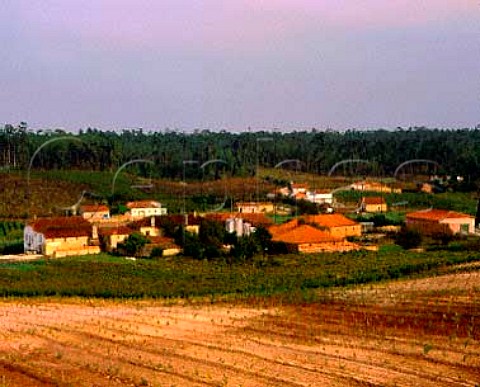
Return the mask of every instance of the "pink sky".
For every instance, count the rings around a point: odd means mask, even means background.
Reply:
[[[395,126],[474,126],[480,122],[478,107],[480,80],[478,75],[480,8],[479,0],[132,0],[3,0],[0,16],[0,42],[3,58],[0,63],[0,116],[6,122],[27,121],[33,125],[70,127],[95,126],[103,128],[132,127],[226,128],[265,127],[329,127],[333,128]]]
[[[51,35],[62,33],[75,34],[83,39],[101,41],[107,44],[156,46],[160,43],[168,46],[221,44],[227,47],[233,45],[262,45],[273,36],[285,36],[316,28],[320,31],[333,28],[337,30],[351,29],[359,31],[374,28],[403,28],[460,19],[479,11],[479,3],[475,0],[323,0],[246,0],[242,1],[208,0],[171,0],[149,1],[115,0],[68,0],[46,0],[35,2],[16,0],[22,5],[21,15],[32,28],[32,33]]]

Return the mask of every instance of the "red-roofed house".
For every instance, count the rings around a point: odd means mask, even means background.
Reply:
[[[100,227],[98,231],[102,246],[108,252],[114,251],[118,246],[118,244],[124,242],[133,231],[130,227],[119,225],[117,226],[112,226]]]
[[[276,224],[269,227],[268,229],[272,236],[279,235],[293,230],[298,227],[299,227],[300,223],[299,223],[298,219],[293,219],[291,220],[281,224]]]
[[[303,183],[290,183],[291,191],[292,196],[294,196],[298,193],[303,193],[305,194],[308,189],[308,185]]]
[[[100,252],[98,237],[97,227],[91,224],[81,216],[65,217],[40,218],[29,223],[24,230],[24,249],[26,253],[32,253],[41,254],[54,257],[61,257],[75,255],[96,254]]]
[[[85,219],[91,222],[94,222],[99,220],[110,219],[110,212],[108,206],[104,205],[96,204],[92,204],[90,205],[82,205],[80,208],[80,215]]]
[[[158,218],[156,222],[161,228],[165,226],[165,223],[170,223],[176,226],[183,226],[187,232],[198,234],[200,228],[200,224],[203,218],[195,213],[193,214],[177,214],[169,215]]]
[[[363,212],[373,213],[382,212],[386,212],[387,210],[387,204],[384,198],[380,196],[375,196],[377,197],[362,197],[361,201],[360,202],[360,210]]]
[[[302,218],[306,221],[305,222],[314,224],[319,227],[330,233],[331,235],[344,238],[351,236],[361,236],[361,225],[358,223],[348,218],[341,214],[335,213],[333,214],[307,215]]]
[[[142,218],[131,223],[129,225],[131,228],[137,230],[142,234],[148,237],[149,236],[155,237],[160,236],[162,232],[157,224],[156,217],[152,216],[148,218]]]
[[[157,236],[153,237],[148,237],[149,242],[144,248],[142,252],[143,256],[150,256],[154,248],[160,248],[162,251],[162,256],[172,256],[177,255],[181,252],[181,248],[175,244],[173,238],[170,238],[162,236]]]
[[[317,190],[315,191],[307,191],[305,200],[309,201],[313,203],[322,204],[333,204],[333,194],[328,190]]]
[[[453,211],[436,209],[413,212],[406,215],[406,222],[407,226],[418,229],[426,234],[430,234],[438,232],[447,232],[467,234],[475,232],[475,218],[470,215]]]
[[[280,242],[285,244],[290,251],[302,253],[315,253],[322,252],[347,251],[360,248],[356,244],[348,242],[344,238],[334,236],[327,232],[318,229],[312,226],[305,224],[299,224],[296,219],[285,224],[277,226],[270,227],[269,230],[272,235],[272,242]]]

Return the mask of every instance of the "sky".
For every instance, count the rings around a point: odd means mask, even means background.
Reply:
[[[71,131],[92,127],[107,130],[142,128],[146,130],[242,130],[366,129],[420,126],[447,128],[475,127],[480,121],[480,2],[476,0],[98,0],[3,0],[0,16],[0,123],[28,122],[30,128],[61,128]]]

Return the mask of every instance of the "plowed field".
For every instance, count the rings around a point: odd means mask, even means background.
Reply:
[[[0,386],[108,386],[112,385],[163,386],[471,386],[480,385],[480,273],[474,272],[426,279],[402,281],[324,294],[324,301],[305,305],[254,305],[224,302],[218,304],[145,301],[131,302],[67,299],[51,299],[5,300],[0,302]]]

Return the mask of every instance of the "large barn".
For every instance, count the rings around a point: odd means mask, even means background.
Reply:
[[[24,249],[25,253],[41,254],[54,257],[60,257],[74,255],[96,254],[100,252],[98,237],[97,228],[81,216],[73,217],[59,217],[41,218],[34,220],[27,225],[24,230]]]

